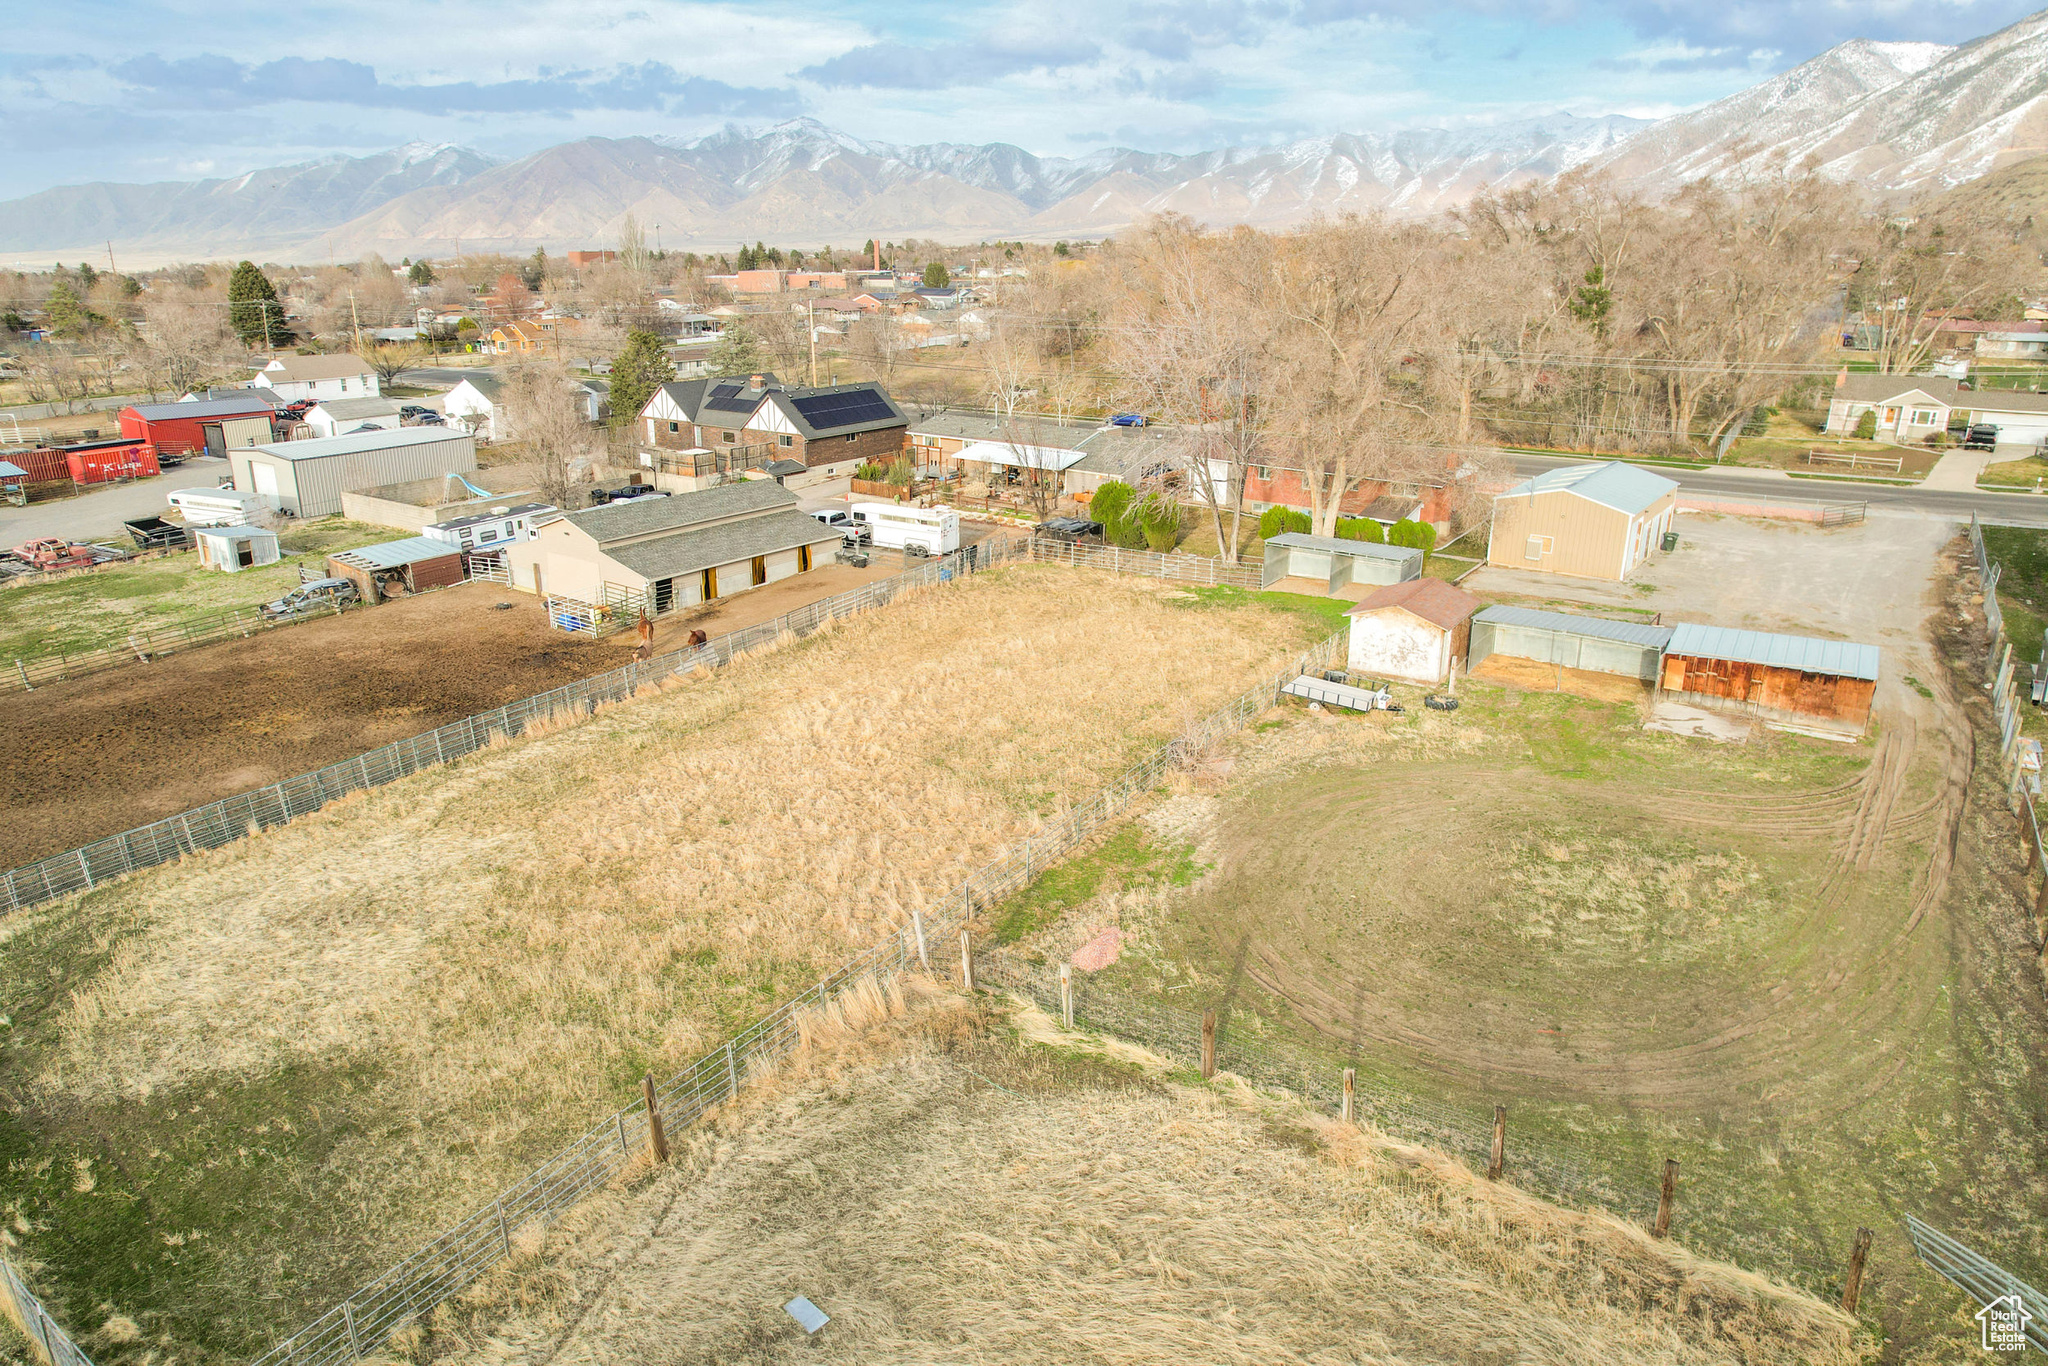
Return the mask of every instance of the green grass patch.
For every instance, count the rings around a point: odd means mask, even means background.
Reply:
[[[2012,461],[2005,461],[1989,465],[1980,473],[1977,483],[1981,487],[1998,487],[2032,489],[2048,481],[2048,461],[2036,457]]]
[[[1024,890],[997,906],[991,916],[992,934],[998,944],[1011,944],[1057,920],[1059,916],[1090,901],[1106,892],[1139,887],[1191,885],[1201,872],[1190,847],[1155,843],[1140,824],[1125,824],[1092,851],[1055,865]]]
[[[274,599],[298,584],[300,566],[316,569],[335,551],[399,538],[394,530],[333,517],[298,525],[280,536],[281,559],[277,564],[231,574],[199,568],[195,552],[117,565],[48,582],[0,590],[0,659],[33,658],[61,653],[76,653],[123,644],[132,632],[206,619]]]
[[[1346,625],[1348,611],[1354,604],[1350,600],[1279,592],[1263,592],[1234,586],[1221,585],[1210,587],[1196,587],[1185,590],[1192,602],[1187,605],[1231,608],[1254,604],[1297,617],[1310,632],[1312,641],[1318,641]]]

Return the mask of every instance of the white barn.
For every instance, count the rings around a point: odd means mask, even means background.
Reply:
[[[1471,618],[1483,606],[1480,600],[1438,578],[1421,578],[1381,587],[1350,609],[1347,663],[1352,672],[1430,685],[1440,684],[1451,676],[1454,662],[1468,652]]]

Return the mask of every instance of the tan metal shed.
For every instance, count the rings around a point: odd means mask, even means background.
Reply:
[[[1620,581],[1652,554],[1676,517],[1677,482],[1619,461],[1558,468],[1533,477],[1495,497],[1487,560],[1492,566]]]

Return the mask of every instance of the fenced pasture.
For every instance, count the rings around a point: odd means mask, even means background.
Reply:
[[[913,907],[947,915],[956,886],[971,900],[1005,893],[1104,816],[1103,777],[1193,727],[1206,709],[1275,667],[1312,637],[1306,618],[1177,594],[1171,587],[1023,566],[903,597],[889,611],[850,618],[775,656],[640,687],[632,706],[554,710],[527,721],[527,740],[355,796],[264,835],[126,879],[79,901],[16,913],[0,989],[17,1027],[10,1069],[52,1088],[52,1104],[24,1117],[52,1165],[10,1177],[10,1196],[102,1236],[37,1244],[58,1315],[89,1330],[108,1303],[142,1326],[137,1342],[220,1359],[262,1356],[278,1326],[317,1320],[279,1359],[332,1360],[482,1267],[499,1208],[473,1209],[477,1188],[508,1191],[506,1235],[603,1178],[604,1153],[622,1153],[616,1117],[552,1163],[548,1156],[652,1069],[661,1076],[704,1049],[706,1060],[662,1086],[661,1105],[712,1096],[728,1065],[723,1044],[776,1000],[800,1000],[849,956],[913,953]],[[110,1231],[93,1211],[142,1199],[152,1216]],[[783,1045],[774,1018],[734,1043],[772,1058]],[[393,1281],[379,1277],[423,1245],[445,1249]],[[1013,852],[962,885],[963,875],[1003,848]],[[62,963],[60,996],[38,974]]]

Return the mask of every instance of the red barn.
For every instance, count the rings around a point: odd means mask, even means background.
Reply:
[[[252,393],[249,397],[160,404],[132,405],[122,410],[119,419],[124,439],[149,443],[160,450],[224,456],[228,450],[268,443],[275,438],[272,427],[273,405],[263,397]]]

